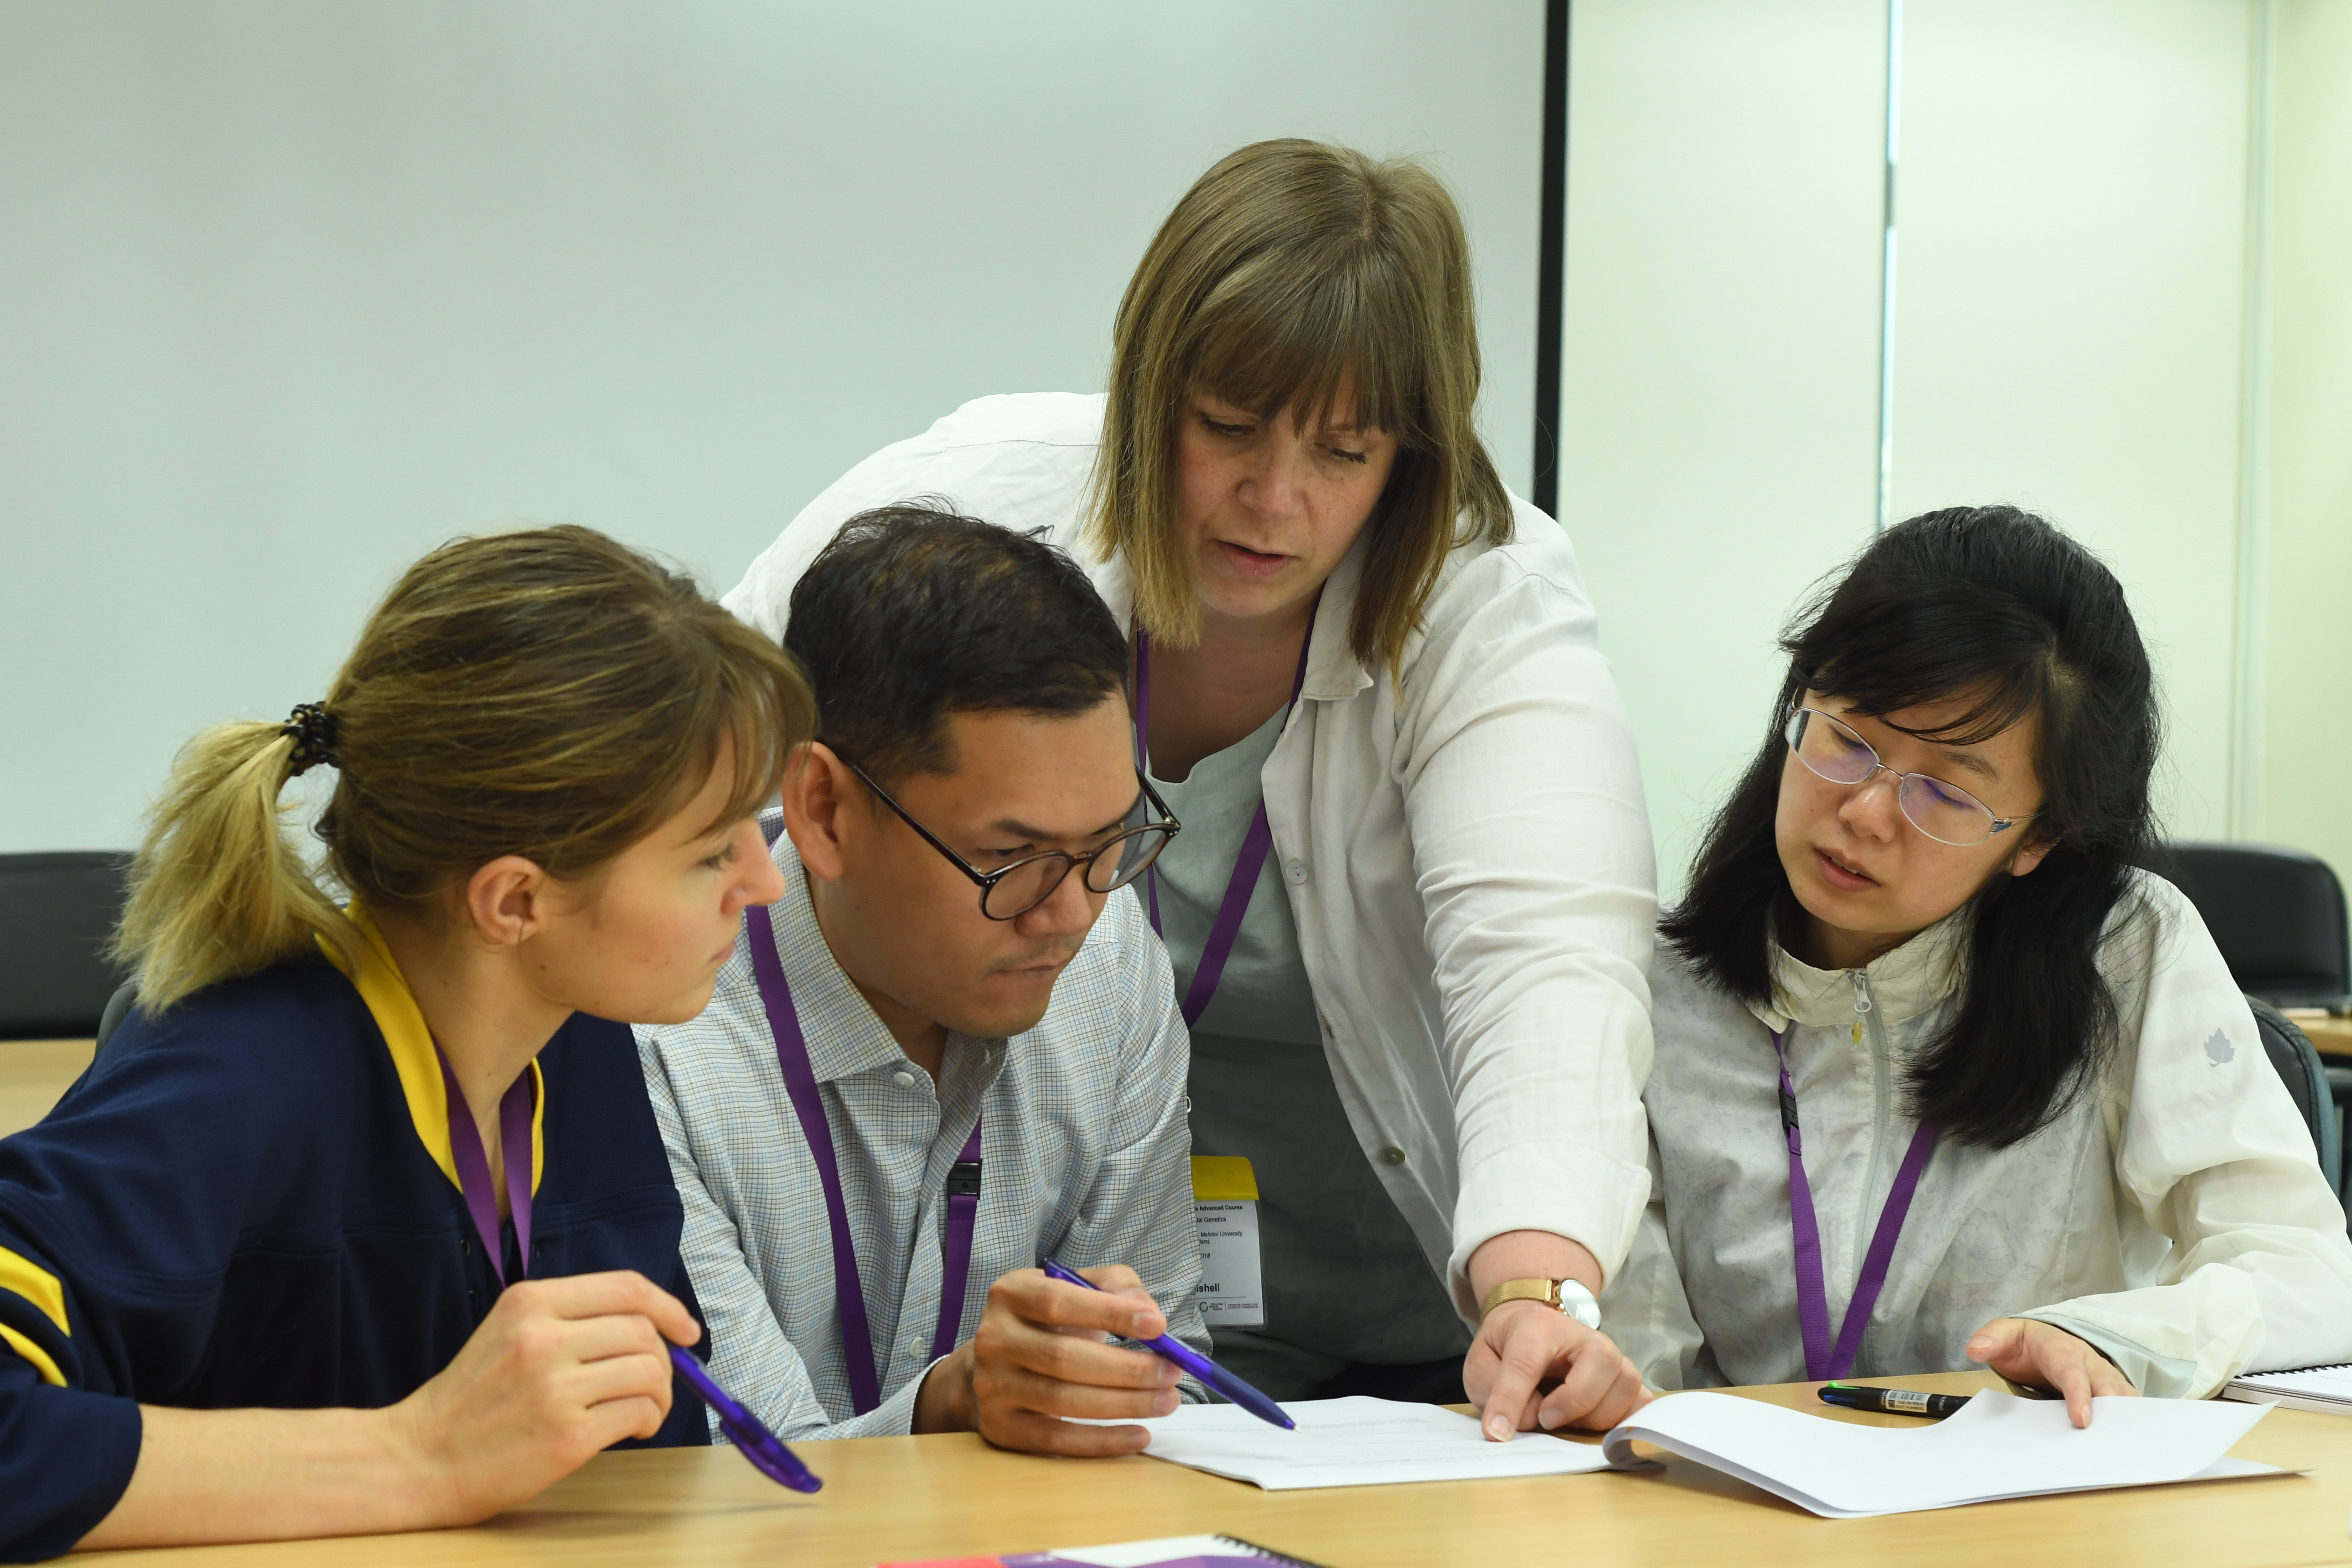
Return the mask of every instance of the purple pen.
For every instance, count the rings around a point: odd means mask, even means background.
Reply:
[[[1287,1430],[1295,1428],[1295,1423],[1276,1402],[1169,1334],[1164,1334],[1138,1342],[1191,1374],[1205,1385],[1258,1418]],[[1089,1289],[1102,1289],[1055,1260],[1047,1258],[1039,1266],[1049,1278]]]
[[[802,1493],[814,1493],[824,1483],[764,1425],[723,1391],[704,1367],[685,1349],[672,1344],[668,1350],[675,1368],[719,1416],[721,1429],[751,1465],[779,1484]]]

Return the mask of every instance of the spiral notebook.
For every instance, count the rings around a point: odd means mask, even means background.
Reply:
[[[2352,1363],[2286,1371],[2245,1374],[2232,1380],[2222,1391],[2222,1398],[2259,1404],[2273,1405],[2331,1415],[2352,1415]]]
[[[1319,1568],[1318,1564],[1223,1534],[1192,1536],[994,1556],[975,1556],[881,1563],[877,1568]]]

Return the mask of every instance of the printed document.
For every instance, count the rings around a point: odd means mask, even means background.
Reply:
[[[2095,1397],[2090,1427],[2073,1428],[2062,1401],[2029,1400],[1987,1390],[1946,1421],[1893,1429],[1844,1423],[1728,1394],[1687,1392],[1661,1397],[1609,1434],[1605,1448],[1617,1463],[1633,1462],[1631,1441],[1639,1438],[1756,1485],[1826,1518],[1906,1512],[2046,1493],[2288,1473],[2273,1467],[2224,1457],[2269,1410],[2264,1405],[2124,1396]]]
[[[1150,1456],[1274,1490],[1579,1473],[1610,1468],[1600,1445],[1562,1440],[1541,1433],[1522,1433],[1507,1444],[1487,1442],[1475,1419],[1435,1405],[1353,1397],[1283,1402],[1297,1430],[1283,1431],[1231,1405],[1186,1405],[1171,1415],[1136,1422],[1150,1431]]]

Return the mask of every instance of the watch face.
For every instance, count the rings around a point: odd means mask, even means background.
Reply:
[[[1574,1280],[1562,1280],[1558,1285],[1559,1305],[1561,1311],[1585,1326],[1597,1331],[1601,1325],[1601,1314],[1598,1303],[1588,1288]]]

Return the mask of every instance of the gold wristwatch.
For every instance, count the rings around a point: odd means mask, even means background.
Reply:
[[[1599,1304],[1590,1289],[1575,1279],[1530,1278],[1505,1280],[1488,1291],[1480,1303],[1481,1321],[1505,1300],[1529,1300],[1540,1301],[1587,1327],[1598,1331],[1601,1323]]]

